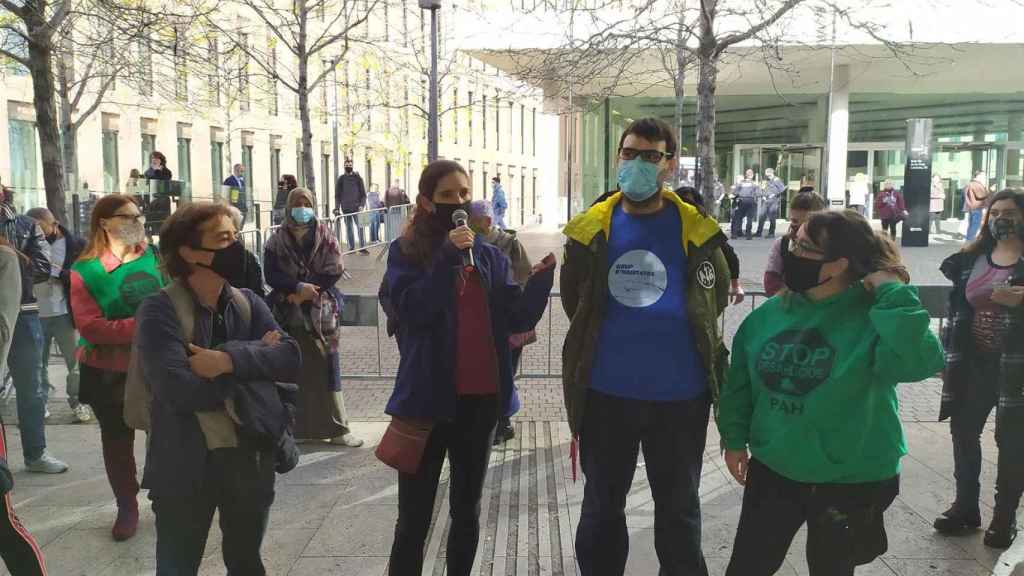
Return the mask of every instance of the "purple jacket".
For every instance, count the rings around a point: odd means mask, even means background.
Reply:
[[[455,279],[462,264],[460,252],[447,242],[437,251],[429,265],[423,266],[409,260],[402,253],[399,242],[393,242],[390,249],[387,269],[379,296],[388,318],[389,333],[396,336],[401,358],[394,390],[386,408],[387,414],[406,418],[449,420],[455,416],[456,393],[454,378],[456,350],[456,330]],[[473,251],[477,270],[487,291],[493,338],[498,360],[500,413],[508,417],[517,410],[514,399],[513,370],[509,340],[511,334],[527,332],[535,327],[546,309],[554,277],[554,267],[533,275],[523,289],[511,278],[509,260],[500,251],[477,236]]]

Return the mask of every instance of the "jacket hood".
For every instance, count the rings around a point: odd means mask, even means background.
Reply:
[[[562,231],[567,237],[588,246],[599,232],[603,232],[607,239],[610,235],[611,222],[614,209],[621,201],[624,195],[618,191],[604,201],[596,204],[585,212],[576,216]],[[682,235],[681,240],[684,250],[688,255],[690,243],[699,248],[715,236],[722,233],[717,221],[700,213],[698,209],[684,202],[672,191],[663,189],[661,193],[663,200],[676,208],[679,212],[682,223]]]

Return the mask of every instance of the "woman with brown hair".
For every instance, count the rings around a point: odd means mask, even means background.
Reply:
[[[397,421],[425,422],[429,428],[415,472],[398,472],[399,511],[389,569],[391,576],[418,576],[422,571],[424,548],[445,455],[451,464],[450,527],[447,542],[447,575],[468,576],[475,558],[479,536],[480,500],[497,419],[515,413],[512,358],[509,343],[510,334],[530,331],[544,312],[553,281],[554,257],[548,256],[522,288],[512,280],[508,259],[493,245],[486,244],[466,225],[456,225],[454,217],[461,210],[468,213],[472,196],[467,172],[457,163],[440,159],[427,166],[421,176],[415,212],[402,237],[390,246],[387,269],[379,297],[388,316],[389,333],[396,334],[401,358],[395,388],[385,411]]]
[[[294,434],[298,440],[326,441],[348,447],[360,447],[364,442],[351,432],[341,386],[337,325],[343,297],[335,286],[344,271],[340,246],[326,222],[318,221],[315,216],[315,196],[307,188],[294,188],[289,195],[285,207],[285,221],[267,242],[264,257],[264,273],[268,284],[272,289],[268,302],[282,327],[298,341],[302,356],[302,371],[298,379],[299,395]]]
[[[1024,430],[1024,395],[1021,390],[1024,372],[1020,358],[1024,356],[1024,194],[1007,188],[992,197],[977,239],[944,261],[940,270],[954,285],[949,302],[950,321],[944,334],[947,361],[939,420],[950,419],[956,484],[956,496],[953,505],[934,522],[935,529],[944,534],[958,534],[981,527],[979,478],[982,466],[981,434],[993,408],[997,407],[995,438],[999,450],[994,513],[983,543],[993,548],[1008,548],[1017,535],[1016,512],[1024,487],[1024,468],[1020,455]]]
[[[900,460],[907,450],[898,412],[897,383],[922,381],[943,367],[942,348],[930,328],[930,318],[919,299],[892,241],[873,230],[864,217],[852,210],[816,213],[801,227],[785,257],[784,278],[788,292],[771,299],[747,316],[734,338],[730,370],[720,396],[718,422],[730,474],[745,487],[741,515],[727,576],[769,576],[781,568],[794,536],[805,522],[808,526],[807,555],[810,576],[851,576],[858,565],[870,563],[888,549],[883,515],[899,491]]]
[[[103,455],[107,476],[117,501],[118,515],[111,532],[117,542],[131,538],[137,531],[138,517],[136,465],[134,457],[134,432],[124,421],[124,394],[131,344],[135,336],[135,311],[146,297],[159,291],[164,283],[156,252],[146,241],[145,218],[129,196],[109,195],[100,199],[93,208],[87,247],[71,270],[71,299],[75,324],[82,336],[77,353],[80,364],[80,402],[90,405],[100,425]]]

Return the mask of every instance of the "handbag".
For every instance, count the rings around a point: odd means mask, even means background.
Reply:
[[[433,428],[433,422],[404,419],[393,417],[375,452],[376,457],[385,464],[404,474],[415,475],[420,469],[425,449]]]

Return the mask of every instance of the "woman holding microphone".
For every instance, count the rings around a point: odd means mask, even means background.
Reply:
[[[402,238],[392,244],[380,297],[388,318],[389,333],[396,334],[401,357],[395,388],[385,411],[393,417],[392,427],[382,442],[383,449],[413,456],[403,463],[387,462],[399,469],[399,512],[389,570],[391,576],[418,576],[422,571],[424,549],[442,467],[446,454],[451,466],[451,519],[447,545],[447,575],[466,576],[471,572],[478,544],[480,501],[497,419],[515,412],[509,335],[531,330],[545,311],[553,281],[554,257],[550,255],[537,267],[523,289],[513,281],[507,257],[472,233],[466,222],[472,196],[467,172],[457,163],[440,159],[427,166],[421,176],[414,215]],[[416,428],[419,440],[406,443],[392,430],[407,424]]]

